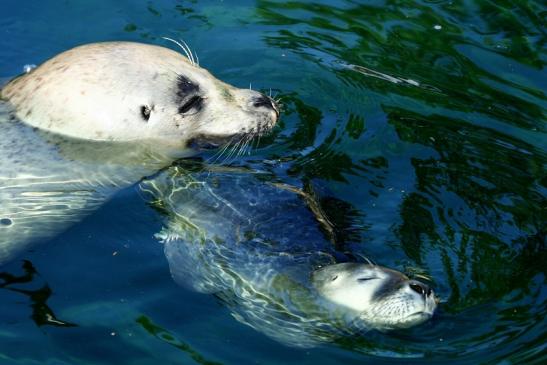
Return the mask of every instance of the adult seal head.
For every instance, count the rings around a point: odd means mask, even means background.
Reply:
[[[271,129],[278,119],[278,108],[272,99],[256,91],[235,88],[220,81],[178,52],[153,45],[124,42],[111,42],[85,45],[61,53],[30,72],[14,79],[0,90],[0,153],[3,157],[0,161],[0,264],[32,243],[50,238],[95,209],[119,189],[130,185],[168,165],[176,158],[188,156],[196,152],[196,148],[215,147],[226,142],[246,141]]]
[[[151,141],[162,146],[168,145],[178,148],[188,147],[189,142],[211,142],[215,145],[235,136],[254,135],[270,129],[277,122],[278,108],[272,99],[256,91],[236,88],[218,80],[207,71],[173,50],[153,45],[125,42],[109,42],[84,45],[67,51],[51,59],[29,73],[10,82],[2,91],[1,97],[12,105],[18,118],[28,124],[56,134],[88,140],[115,141]]]

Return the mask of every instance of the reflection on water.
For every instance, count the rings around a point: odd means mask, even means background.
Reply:
[[[31,317],[34,322],[39,326],[47,325],[65,327],[71,327],[76,325],[61,320],[56,317],[53,312],[47,304],[47,301],[52,293],[50,288],[47,283],[38,288],[34,289],[26,288],[27,285],[31,284],[35,285],[35,281],[41,281],[35,277],[39,275],[38,274],[30,261],[24,260],[22,267],[24,273],[21,275],[15,275],[9,272],[0,272],[0,278],[4,281],[0,283],[0,289],[4,289],[27,296],[31,304],[32,313]]]
[[[183,342],[178,341],[174,336],[164,329],[157,325],[153,323],[150,319],[143,315],[136,319],[136,322],[143,328],[151,335],[161,340],[184,352],[188,353],[189,355],[196,363],[204,365],[216,365],[221,364],[218,362],[210,361],[206,359],[200,354],[187,344]]]
[[[0,100],[0,127],[2,131],[0,142],[0,190],[0,265],[8,262],[33,244],[50,239],[95,210],[104,203],[116,192],[139,181],[143,177],[154,173],[172,162],[172,151],[167,148],[159,148],[149,143],[86,141],[58,136],[27,126],[12,115],[10,106]]]

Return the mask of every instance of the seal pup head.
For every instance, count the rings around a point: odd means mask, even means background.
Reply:
[[[331,302],[355,312],[355,322],[363,322],[364,326],[380,329],[394,329],[411,327],[424,322],[432,317],[437,305],[437,299],[433,291],[426,284],[410,279],[401,273],[387,268],[373,265],[357,263],[341,263],[323,267],[312,274],[312,281],[319,294]]]
[[[167,48],[146,44],[127,42],[107,42],[80,46],[59,54],[28,73],[13,80],[1,90],[1,98],[12,104],[19,119],[35,127],[61,135],[90,140],[109,141],[152,141],[151,145],[171,146],[181,150],[192,146],[203,147],[213,147],[237,137],[252,136],[266,132],[276,123],[279,113],[276,103],[270,98],[256,91],[236,88],[218,80],[207,71],[179,53]]]

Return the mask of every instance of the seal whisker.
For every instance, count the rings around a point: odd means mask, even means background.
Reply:
[[[251,148],[255,148],[253,149],[258,150],[259,146],[260,139],[260,135],[258,134],[256,137],[258,138],[254,138],[253,147]]]
[[[194,65],[196,65],[195,59],[194,57],[191,49],[185,41],[181,39],[179,39],[186,48],[190,56],[191,60]]]
[[[168,37],[161,37],[164,39],[172,42],[179,46],[183,51],[186,57],[190,62],[192,65],[196,65],[194,59],[192,55],[185,46],[188,47],[186,43],[185,42],[181,40],[182,44],[178,41]]]
[[[233,158],[237,151],[239,146],[241,143],[243,139],[240,139],[232,148],[229,154],[224,162],[226,162],[229,160],[228,164],[232,163],[235,158]]]
[[[221,165],[225,163],[231,154],[231,151],[233,147],[233,143],[235,138],[235,136],[234,136],[227,142],[226,147],[223,152],[217,159],[218,161],[222,155],[228,151],[227,155],[224,157],[225,158],[218,163],[221,164]]]
[[[285,111],[284,110],[284,105],[281,101],[281,99],[274,99],[275,103],[276,103],[279,110],[279,112]]]
[[[241,152],[242,147],[245,145],[248,135],[243,135],[238,142],[234,147],[234,152],[232,156],[232,160],[229,162],[231,163],[239,157]]]
[[[246,136],[245,136],[240,140],[239,144],[239,148],[238,146],[237,151],[234,157],[234,159],[240,158],[242,150],[245,146],[246,142]]]
[[[246,153],[250,155],[252,150],[252,142],[254,138],[254,135],[249,135],[247,142],[246,149],[247,149]]]
[[[231,140],[230,140],[212,156],[205,162],[213,164],[217,162],[220,157],[224,154],[229,147]],[[215,159],[211,162],[210,161],[214,158]]]
[[[260,145],[260,142],[261,136],[262,135],[259,130],[258,137],[256,147],[256,149],[258,149]]]
[[[251,155],[251,154],[253,150],[253,146],[254,136],[251,135],[248,139],[247,148],[246,146],[247,152],[246,150],[247,155]]]
[[[247,154],[247,151],[249,146],[252,139],[252,134],[250,134],[245,136],[245,141],[241,150],[240,156]]]

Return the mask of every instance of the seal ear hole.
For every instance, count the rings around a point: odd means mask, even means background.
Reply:
[[[140,107],[140,109],[141,115],[145,121],[148,121],[150,117],[151,112],[151,108],[145,105],[144,105]]]
[[[335,281],[338,277],[338,275],[334,276],[331,280],[331,281]]]

